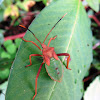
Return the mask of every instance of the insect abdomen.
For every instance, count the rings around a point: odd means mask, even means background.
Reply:
[[[55,81],[61,82],[63,74],[63,67],[61,62],[60,59],[57,60],[53,58],[51,58],[50,62],[50,66],[46,65],[48,64],[45,65],[46,69],[47,72],[51,79],[53,79]]]

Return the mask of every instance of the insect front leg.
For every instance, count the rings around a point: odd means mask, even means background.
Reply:
[[[42,55],[38,54],[31,54],[29,57],[30,64],[25,67],[27,67],[32,65],[31,57],[34,56],[39,56],[44,57]]]
[[[35,42],[26,40],[23,38],[22,39],[26,42],[30,42],[39,48],[40,51],[43,51],[41,49]]]
[[[70,55],[67,53],[59,53],[61,54],[57,54],[57,56],[68,56],[67,60],[67,64],[66,68],[70,70],[72,69],[68,68],[69,63],[70,59]]]
[[[52,39],[53,41],[57,36],[57,34],[54,38],[50,38],[49,42],[48,43],[48,48]]]

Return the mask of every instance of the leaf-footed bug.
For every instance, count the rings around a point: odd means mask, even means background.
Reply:
[[[42,44],[40,41],[39,41],[31,30],[27,28],[34,36],[37,41],[41,44],[42,48],[42,50],[35,42],[26,40],[22,38],[25,42],[30,42],[34,44],[36,46],[37,46],[40,51],[42,51],[42,55],[38,54],[31,54],[29,57],[30,64],[25,67],[27,67],[32,65],[31,57],[34,56],[38,56],[43,57],[43,61],[40,66],[40,67],[36,76],[35,83],[35,94],[32,99],[33,100],[34,100],[34,99],[37,94],[37,81],[42,67],[45,62],[45,67],[47,72],[51,79],[55,80],[53,81],[61,82],[63,74],[63,72],[62,63],[58,57],[59,56],[68,56],[67,60],[67,64],[66,68],[70,70],[72,69],[68,68],[69,63],[70,59],[70,55],[68,53],[64,53],[56,54],[54,50],[54,47],[49,47],[51,40],[54,40],[57,36],[57,35],[53,38],[51,37],[49,41],[47,47],[44,43],[46,40],[48,36],[54,28],[58,23],[67,13],[63,16],[63,17],[59,19],[59,21],[55,24],[47,35]],[[26,27],[22,25],[18,25],[21,27],[26,28]]]

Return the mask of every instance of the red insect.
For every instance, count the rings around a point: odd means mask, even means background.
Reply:
[[[53,26],[53,27],[47,35],[42,44],[36,37],[32,31],[28,29],[34,36],[39,43],[41,44],[42,48],[42,50],[35,42],[26,40],[22,38],[25,42],[30,42],[34,44],[34,45],[38,47],[38,48],[42,53],[42,55],[38,54],[31,54],[29,57],[30,64],[25,67],[27,67],[32,65],[31,57],[34,56],[38,56],[43,57],[43,61],[41,65],[40,66],[40,67],[36,76],[35,83],[35,95],[34,95],[32,100],[34,100],[34,99],[37,94],[37,81],[42,67],[45,62],[45,64],[46,70],[51,79],[55,80],[53,81],[61,82],[62,78],[63,72],[62,64],[59,58],[57,57],[60,56],[68,56],[67,60],[67,64],[66,68],[71,70],[72,69],[68,68],[70,57],[71,56],[67,53],[64,53],[56,54],[54,50],[54,47],[49,47],[51,40],[54,40],[57,36],[57,35],[53,38],[51,37],[49,41],[47,47],[44,43],[50,33],[53,29],[58,23],[67,13]],[[26,28],[26,27],[22,25],[18,25],[21,27]]]

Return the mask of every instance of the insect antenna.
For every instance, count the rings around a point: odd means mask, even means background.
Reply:
[[[25,28],[32,33],[37,41],[42,45],[42,43],[38,40],[33,32],[29,29],[22,25],[18,25],[21,27]]]
[[[55,24],[47,35],[43,43],[44,43],[50,33],[59,22],[59,21],[63,20],[62,19],[67,13],[63,16],[63,17],[58,20],[56,24]]]

